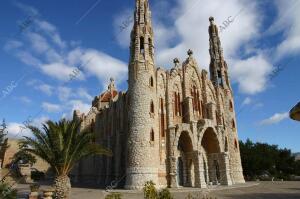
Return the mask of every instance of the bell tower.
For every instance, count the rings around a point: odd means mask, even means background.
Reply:
[[[231,176],[233,183],[244,183],[243,171],[242,169],[240,153],[238,143],[238,137],[236,123],[236,117],[234,105],[234,98],[229,79],[227,62],[224,59],[218,29],[214,21],[214,17],[209,17],[210,25],[208,30],[209,34],[209,50],[211,59],[210,66],[210,78],[216,89],[217,97],[217,114],[224,117],[225,140],[229,143],[228,148],[229,159],[230,169]],[[224,113],[221,109],[222,104],[220,99],[221,93],[224,93]]]
[[[228,75],[228,69],[226,61],[224,60],[223,53],[223,49],[222,49],[217,26],[214,22],[214,18],[210,17],[209,19],[210,23],[209,30],[208,28],[209,36],[209,51],[211,59],[210,64],[210,76],[211,80],[216,87],[220,87],[224,88],[231,89],[231,88]]]
[[[129,70],[128,91],[128,105],[129,109],[128,114],[129,122],[128,145],[128,156],[126,172],[126,183],[125,188],[130,189],[140,189],[144,187],[145,182],[151,180],[158,185],[158,177],[159,151],[158,104],[156,94],[156,77],[155,73],[156,69],[154,61],[153,28],[152,30],[151,15],[148,0],[136,0],[136,5],[134,15],[134,24],[131,34],[131,36]]]

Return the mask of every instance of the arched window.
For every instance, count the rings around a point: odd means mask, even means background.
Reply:
[[[150,112],[153,113],[154,113],[154,104],[152,100],[151,99],[150,108]]]
[[[153,129],[151,129],[150,136],[150,141],[153,142],[154,142],[154,133]]]
[[[225,148],[224,149],[226,153],[228,150],[228,139],[229,138],[225,137]]]
[[[232,121],[232,128],[235,129],[236,127],[234,119]]]
[[[174,115],[177,116],[182,116],[182,103],[180,99],[180,94],[176,92],[174,92]]]
[[[160,131],[161,137],[165,137],[165,121],[164,117],[165,119],[164,114],[164,106],[163,102],[164,104],[163,98],[160,98]]]
[[[233,104],[231,100],[229,100],[229,109],[232,113],[233,109]]]
[[[154,84],[153,81],[153,77],[151,75],[149,82],[149,83],[152,88]]]
[[[140,37],[140,53],[143,54],[144,54],[145,49],[144,48],[144,37]]]
[[[201,101],[201,103],[199,104],[201,104],[202,118],[205,118],[205,107],[203,103],[203,101]]]
[[[238,149],[238,144],[236,138],[234,141],[234,146],[237,151]]]

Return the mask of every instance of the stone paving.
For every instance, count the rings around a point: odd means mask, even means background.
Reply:
[[[190,192],[194,196],[199,195],[203,195],[207,194],[214,199],[216,198],[219,199],[257,199],[300,199],[300,181],[294,182],[248,182],[244,184],[237,185],[231,186],[225,186],[211,187],[208,189],[188,188],[174,189],[170,189],[171,192],[175,199],[185,199]],[[99,189],[81,188],[72,188],[72,194],[71,199],[104,199],[107,194],[104,190]],[[123,199],[143,199],[143,195],[142,191],[118,190],[115,191],[121,193]],[[28,185],[18,185],[19,195],[18,199],[25,198],[25,193],[28,193],[29,187]],[[46,186],[41,187],[45,188]],[[202,199],[202,197],[199,198]]]

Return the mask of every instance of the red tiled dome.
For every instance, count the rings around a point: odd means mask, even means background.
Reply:
[[[118,93],[115,89],[113,92],[112,90],[112,94],[110,91],[106,91],[100,95],[100,99],[102,99],[99,101],[104,102],[109,102],[111,99],[113,95],[113,99]]]

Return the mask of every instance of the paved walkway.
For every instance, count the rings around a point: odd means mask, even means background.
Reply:
[[[298,182],[248,182],[244,184],[229,186],[215,186],[208,189],[187,188],[171,189],[170,190],[175,199],[185,199],[190,192],[193,196],[201,196],[200,199],[202,199],[202,196],[208,194],[210,197],[220,199],[285,199],[300,199],[300,181]],[[108,193],[103,190],[99,189],[76,188],[72,188],[72,195],[71,199],[104,199]],[[143,195],[142,191],[122,190],[113,190],[120,193],[121,193],[123,199],[143,199]],[[28,193],[29,187],[28,185],[18,185],[19,195],[18,199],[24,198],[25,193]],[[45,189],[45,186],[41,187]]]
[[[215,196],[219,199],[300,199],[300,181],[291,181],[281,182],[277,181],[275,182],[261,182],[256,186],[244,187],[240,187],[232,189],[215,190],[211,191],[211,195]]]

